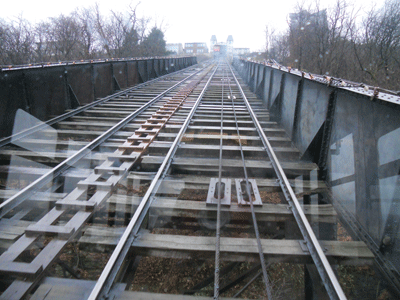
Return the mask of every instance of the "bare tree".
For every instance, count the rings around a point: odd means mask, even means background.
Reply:
[[[400,65],[400,1],[396,0],[389,0],[384,3],[383,7],[377,10],[373,6],[364,19],[360,29],[355,34],[353,31],[353,36],[355,56],[358,63],[358,72],[368,75],[362,78],[368,83],[376,85],[385,86],[390,88],[399,89],[398,81],[400,77],[400,73],[399,69]]]
[[[277,33],[275,29],[267,25],[265,30],[266,38],[266,48],[264,55],[266,59],[272,59],[284,65],[288,65],[289,61],[288,59],[290,55],[289,48],[289,44],[288,33]]]
[[[265,48],[265,54],[267,58],[269,57],[269,53],[271,49],[273,42],[274,39],[276,35],[275,28],[269,25],[266,25],[265,30],[265,34],[266,38],[265,43],[266,41]]]
[[[151,55],[161,55],[165,53],[165,42],[162,30],[156,26],[149,32],[150,17],[138,17],[137,12],[138,5],[130,6],[123,11],[112,11],[107,15],[102,15],[97,4],[93,7],[77,9],[69,15],[60,15],[41,22],[33,26],[21,17],[9,22],[0,19],[0,64],[19,64],[35,62],[56,61],[65,61],[81,59],[90,59],[96,57],[113,57],[118,58]]]
[[[295,12],[289,15],[289,31],[284,34],[277,34],[267,27],[266,32],[267,45],[266,54],[267,58],[273,58],[285,64],[305,70],[321,74],[327,73],[336,77],[340,77],[394,89],[399,89],[400,67],[400,0],[387,0],[380,9],[373,7],[369,10],[361,23],[357,22],[360,10],[345,0],[337,0],[332,7],[321,9],[318,0],[313,5],[304,3],[297,4]]]
[[[96,17],[93,8],[81,8],[76,11],[77,21],[80,27],[80,31],[79,46],[80,57],[84,59],[90,59],[95,57],[99,47],[99,43],[98,35],[96,29]]]
[[[355,59],[352,51],[351,34],[355,27],[357,17],[360,11],[353,5],[348,4],[345,0],[337,0],[337,1],[334,7],[330,9],[329,16],[329,48],[326,56],[327,60],[325,68],[335,75],[341,77],[345,77],[352,76],[352,70],[356,67],[354,63]]]
[[[6,49],[5,44],[6,46],[6,39],[7,25],[1,18],[0,21],[0,64],[7,64],[8,60],[7,61]]]
[[[52,50],[50,46],[49,37],[49,32],[50,24],[47,22],[41,22],[36,25],[34,30],[35,36],[35,61],[38,62],[42,62],[51,61],[52,55]]]
[[[136,13],[137,5],[134,7],[130,6],[124,13],[120,12],[111,11],[111,15],[107,18],[102,16],[99,10],[99,6],[96,5],[95,10],[97,30],[103,47],[109,57],[134,57],[138,52],[138,45],[142,38],[146,29],[144,25],[147,25],[146,18],[138,18]]]
[[[294,66],[301,70],[309,61],[308,57],[313,56],[314,45],[313,40],[313,28],[316,24],[312,24],[312,20],[315,19],[315,16],[309,5],[307,8],[303,1],[303,3],[298,3],[295,9],[295,12],[289,15],[290,22],[289,23],[289,35],[288,37],[290,49],[290,57],[294,64]]]
[[[151,20],[152,19],[148,18],[144,17],[145,18],[140,18],[138,21],[137,31],[139,39],[139,43],[143,41],[145,39],[149,24]]]
[[[71,60],[76,59],[79,55],[79,45],[81,34],[81,28],[78,23],[76,18],[72,16],[65,16],[61,14],[58,18],[51,18],[51,27],[49,31],[50,35],[48,40],[51,44],[51,47],[54,51],[54,55],[57,60]]]
[[[2,43],[3,63],[8,64],[18,64],[29,63],[33,61],[33,54],[34,36],[32,33],[31,24],[20,16],[17,19],[13,20],[7,25],[1,25],[2,28],[0,33],[2,36]]]

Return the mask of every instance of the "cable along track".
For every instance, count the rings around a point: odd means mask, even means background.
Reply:
[[[202,70],[190,68],[191,78],[160,83],[160,87],[149,85],[147,91],[138,91],[138,100],[128,101],[129,96],[119,96],[105,106],[98,106],[59,124],[60,134],[84,134],[89,128],[100,133],[107,129],[105,123],[128,116],[129,120],[99,143],[89,157],[80,158],[73,166],[34,190],[15,198],[2,211],[1,227],[15,233],[8,240],[4,235],[0,241],[4,252],[0,257],[0,272],[6,276],[9,285],[2,295],[2,299],[18,299],[32,292],[35,299],[95,299],[141,297],[145,299],[165,299],[165,292],[171,300],[179,293],[185,294],[181,300],[193,294],[217,298],[221,295],[236,296],[257,291],[256,297],[285,298],[302,295],[303,287],[298,284],[282,285],[276,276],[304,278],[305,271],[314,281],[320,272],[331,299],[345,299],[336,285],[336,277],[326,270],[327,257],[336,264],[371,263],[372,255],[363,243],[338,241],[320,231],[320,238],[328,241],[317,241],[305,216],[312,221],[313,229],[322,224],[330,233],[337,222],[336,213],[330,205],[306,204],[311,196],[326,188],[324,183],[313,179],[318,168],[315,164],[299,160],[299,154],[278,124],[270,121],[268,112],[257,98],[242,86],[228,64],[220,62]],[[32,164],[29,168],[31,181],[46,172]],[[138,105],[154,98],[154,104],[137,113]],[[281,274],[280,268],[286,268],[290,274]],[[12,195],[12,191],[3,190],[3,195]],[[257,277],[263,273],[264,282]],[[164,91],[176,85],[169,93]],[[304,202],[301,206],[296,195]]]

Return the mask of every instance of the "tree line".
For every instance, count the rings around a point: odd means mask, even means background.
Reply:
[[[166,54],[164,35],[162,30],[156,26],[150,28],[150,18],[137,16],[137,6],[130,6],[122,12],[112,11],[106,15],[101,13],[98,4],[88,8],[79,8],[69,15],[62,14],[36,24],[32,24],[21,16],[11,21],[0,20],[0,65],[16,65],[34,63],[79,60],[102,58],[124,58],[146,56],[162,56]]]
[[[288,28],[282,34],[267,26],[266,31],[266,58],[273,59],[284,65],[314,73],[323,74],[395,90],[400,90],[400,0],[386,0],[381,7],[374,6],[362,15],[362,10],[345,0],[337,0],[334,5],[328,8],[321,8],[318,2],[308,4],[302,3],[296,5],[294,12],[288,16]]]

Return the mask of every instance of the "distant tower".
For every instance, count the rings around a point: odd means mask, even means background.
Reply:
[[[210,40],[210,52],[213,52],[214,46],[217,42],[217,39],[215,35],[212,35],[212,36]]]
[[[227,39],[227,51],[228,55],[232,55],[233,53],[233,43],[234,41],[232,35],[229,35]]]

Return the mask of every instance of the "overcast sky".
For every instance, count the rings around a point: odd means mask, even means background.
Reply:
[[[298,0],[244,0],[240,1],[212,0],[189,1],[175,0],[142,0],[138,8],[139,16],[147,16],[152,18],[152,23],[163,24],[167,43],[207,42],[208,46],[211,36],[215,34],[219,42],[225,42],[229,34],[233,36],[235,48],[249,47],[253,51],[263,50],[265,46],[265,26],[268,24],[282,30],[286,27],[287,15],[292,12]],[[97,1],[103,14],[110,10],[121,11],[131,3],[134,5],[140,1],[120,0],[69,0],[65,1],[23,0],[1,0],[0,9],[0,17],[7,20],[20,14],[33,23],[50,17],[55,17],[62,13],[67,15],[78,7],[89,7]],[[325,7],[335,0],[320,0],[321,7]],[[371,0],[364,0],[363,4],[371,2]]]

